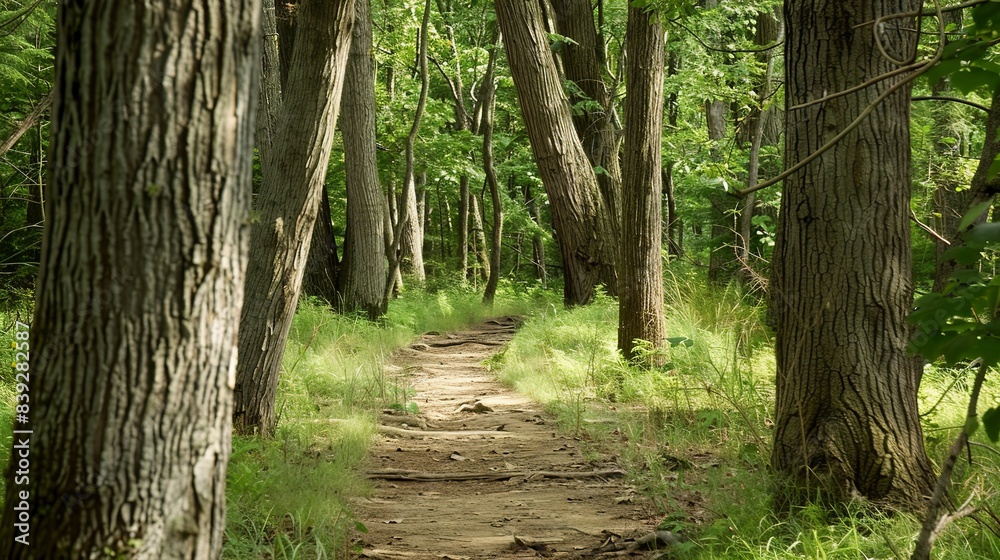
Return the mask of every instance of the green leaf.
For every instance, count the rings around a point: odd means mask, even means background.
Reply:
[[[989,200],[976,205],[964,215],[959,225],[958,230],[960,231],[964,230],[988,210],[992,205],[992,200]]]
[[[968,94],[980,88],[987,88],[991,91],[995,90],[998,83],[1000,83],[1000,75],[981,68],[973,67],[967,67],[951,75],[951,81],[952,85],[961,92]]]
[[[958,264],[969,265],[977,263],[981,257],[981,251],[965,245],[960,245],[949,248],[942,254],[942,258],[953,260]]]
[[[1000,438],[1000,407],[993,407],[985,412],[982,417],[982,423],[986,433],[992,442],[996,443]]]
[[[682,337],[669,337],[665,340],[672,346],[680,346],[689,347],[694,345],[694,341],[690,338],[681,336]]]
[[[990,222],[978,224],[966,233],[966,239],[970,241],[985,243],[993,243],[1000,242],[1000,222]]]

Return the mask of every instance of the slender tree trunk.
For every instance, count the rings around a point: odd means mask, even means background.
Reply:
[[[473,195],[470,198],[470,214],[472,218],[472,224],[473,252],[476,258],[476,266],[478,273],[473,276],[478,277],[484,281],[488,280],[491,272],[490,263],[487,251],[487,245],[482,214],[477,196]]]
[[[343,117],[341,123],[344,141],[347,195],[347,229],[340,282],[340,289],[343,299],[343,308],[348,311],[362,311],[373,321],[385,312],[382,297],[387,271],[384,237],[386,205],[383,198],[376,165],[376,122],[374,69],[372,62],[372,25],[370,0],[356,0],[355,22],[346,73],[342,106]]]
[[[423,258],[423,233],[421,225],[421,215],[417,206],[416,177],[414,155],[416,141],[427,100],[429,85],[427,44],[430,10],[430,0],[426,0],[419,36],[418,64],[421,87],[419,98],[412,125],[405,146],[404,196],[401,204],[402,208],[401,256],[400,261],[402,271],[414,275],[421,285],[425,280],[425,272]]]
[[[664,167],[663,176],[663,195],[666,202],[666,226],[665,231],[668,251],[671,256],[681,256],[683,246],[681,233],[679,229],[680,223],[678,219],[673,176],[673,172],[675,165],[675,161],[668,161]],[[666,107],[667,124],[671,133],[676,131],[679,109],[678,96],[677,92],[672,92],[667,96]],[[675,50],[671,49],[667,55],[666,72],[668,77],[675,76],[679,69],[679,63],[678,56]]]
[[[620,221],[621,199],[621,176],[618,141],[613,119],[614,105],[602,75],[602,65],[601,50],[594,21],[594,11],[590,0],[553,0],[558,32],[576,42],[567,44],[560,50],[566,79],[572,82],[580,90],[569,95],[570,104],[576,104],[589,101],[598,107],[585,106],[582,110],[573,115],[573,121],[584,150],[592,165],[603,170],[597,174],[598,185],[605,202],[616,222]]]
[[[752,122],[751,142],[748,166],[748,174],[747,183],[749,189],[758,183],[760,154],[763,143],[765,126],[768,121],[768,112],[764,106],[771,93],[774,64],[774,48],[763,53],[758,53],[757,58],[765,63],[765,73],[757,95],[757,116]],[[739,215],[739,229],[736,241],[737,260],[739,264],[739,278],[747,287],[757,281],[758,275],[753,268],[751,248],[753,231],[753,219],[756,209],[756,192],[752,192],[744,198]],[[757,32],[755,36],[755,44],[761,46],[767,45],[781,39],[784,33],[784,26],[779,14],[773,15],[767,12],[760,12],[757,18]]]
[[[777,390],[772,466],[782,480],[778,506],[802,503],[820,494],[837,503],[863,497],[873,502],[919,511],[935,482],[925,450],[916,399],[920,376],[919,363],[906,352],[910,329],[905,321],[912,303],[909,215],[910,164],[909,131],[909,85],[904,85],[874,108],[870,116],[833,148],[784,182],[770,297],[776,324]],[[910,12],[921,6],[916,0],[847,0],[835,3],[809,0],[785,3],[786,104],[790,107],[850,88],[896,68],[874,47],[872,29],[859,25],[886,15]],[[862,90],[793,111],[786,111],[786,166],[797,163],[846,126],[900,78],[889,78]],[[887,49],[900,59],[913,51],[912,20],[888,20],[880,32]],[[816,72],[816,68],[838,68],[837,72]]]
[[[604,283],[610,295],[617,294],[618,284],[615,266],[618,244],[614,221],[600,194],[595,174],[574,130],[569,105],[550,54],[537,3],[517,0],[496,0],[495,4],[508,58],[535,158],[548,195],[555,229],[562,254],[564,277],[564,299],[567,305],[586,304],[592,299],[597,284]]]
[[[622,228],[622,257],[619,269],[622,282],[619,303],[618,347],[627,360],[637,359],[636,341],[647,341],[654,350],[662,347],[666,336],[664,313],[661,244],[661,134],[663,117],[664,33],[656,14],[644,8],[629,7],[626,39],[627,85],[628,94],[625,101],[625,139]],[[664,355],[648,356],[656,364],[662,363]]]
[[[257,222],[252,229],[250,258],[247,271],[247,296],[240,322],[240,355],[236,379],[234,427],[241,434],[273,434],[276,422],[274,404],[282,357],[298,297],[323,187],[339,106],[354,10],[354,0],[305,0],[297,13],[297,32],[288,80],[273,144],[274,155],[261,157],[264,182],[256,200]]]
[[[484,171],[491,198],[493,223],[490,256],[489,274],[483,298],[484,303],[491,306],[494,301],[500,273],[503,218],[502,206],[498,181],[494,163],[493,149],[494,107],[495,90],[494,81],[494,72],[497,53],[499,49],[499,36],[494,39],[494,47],[491,51],[480,97],[483,99],[483,117],[479,128],[483,135],[483,144],[482,151]]]
[[[543,287],[547,286],[547,273],[544,241],[541,234],[537,230],[532,236],[533,257],[536,270],[536,278],[541,281]],[[522,188],[528,212],[540,232],[544,228],[540,208],[531,192],[530,186],[526,185]]]
[[[470,193],[468,176],[463,175],[460,179],[459,220],[459,259],[460,267],[466,279],[471,279],[472,272],[468,263],[469,235],[469,219]]]
[[[103,3],[65,2],[59,4],[51,149],[52,179],[45,204],[47,216],[30,338],[30,368],[17,376],[26,386],[19,397],[0,539],[0,557],[12,559],[67,559],[123,557],[139,559],[214,559],[221,553],[225,526],[225,480],[230,451],[232,382],[247,249],[259,37],[259,3],[232,1],[199,4],[129,0]],[[167,76],[166,53],[196,53],[201,56],[171,57]],[[28,341],[14,337],[29,354]]]

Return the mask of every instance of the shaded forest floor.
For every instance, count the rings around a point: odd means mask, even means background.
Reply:
[[[357,502],[354,513],[370,532],[360,536],[361,558],[462,558],[589,557],[627,545],[630,539],[648,534],[656,524],[654,509],[624,482],[615,458],[598,452],[556,428],[554,420],[537,404],[499,383],[483,363],[512,339],[517,321],[505,317],[450,334],[428,333],[392,357],[387,371],[412,390],[411,400],[397,410],[389,410],[380,418],[380,438],[373,449],[369,473],[376,481],[372,497]]]

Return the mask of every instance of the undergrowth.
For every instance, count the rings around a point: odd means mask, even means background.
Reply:
[[[669,276],[666,283],[666,320],[671,346],[664,350],[665,366],[642,369],[624,364],[617,352],[617,302],[602,296],[592,305],[568,310],[552,307],[528,320],[502,355],[495,356],[492,365],[506,383],[542,402],[557,414],[563,427],[596,446],[612,446],[628,470],[633,484],[650,497],[663,519],[660,527],[680,533],[685,540],[675,551],[675,557],[703,559],[868,558],[908,558],[921,521],[907,515],[885,515],[859,505],[834,513],[820,505],[810,505],[780,516],[771,511],[771,499],[775,490],[769,471],[775,368],[772,337],[764,325],[764,303],[734,287],[709,286],[700,278]],[[955,500],[976,491],[984,508],[977,521],[968,518],[945,531],[936,544],[938,558],[1000,559],[1000,538],[990,530],[998,526],[989,508],[997,502],[993,489],[999,485],[998,455],[981,434],[972,447],[973,462],[956,471]],[[930,457],[939,463],[963,424],[972,374],[927,367],[921,389],[921,406]],[[995,382],[982,398],[996,400],[1000,393]]]

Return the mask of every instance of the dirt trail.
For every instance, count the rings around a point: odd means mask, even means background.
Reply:
[[[362,558],[388,559],[481,559],[547,557],[598,558],[613,542],[623,547],[630,538],[648,534],[655,522],[641,499],[622,481],[618,467],[610,458],[584,454],[575,438],[560,432],[539,405],[499,384],[481,362],[501,350],[514,334],[515,320],[508,318],[491,321],[467,331],[444,334],[429,333],[395,356],[388,370],[414,389],[419,415],[383,415],[380,441],[374,450],[369,472],[376,478],[373,498],[356,503],[355,513],[370,531],[361,537]]]

